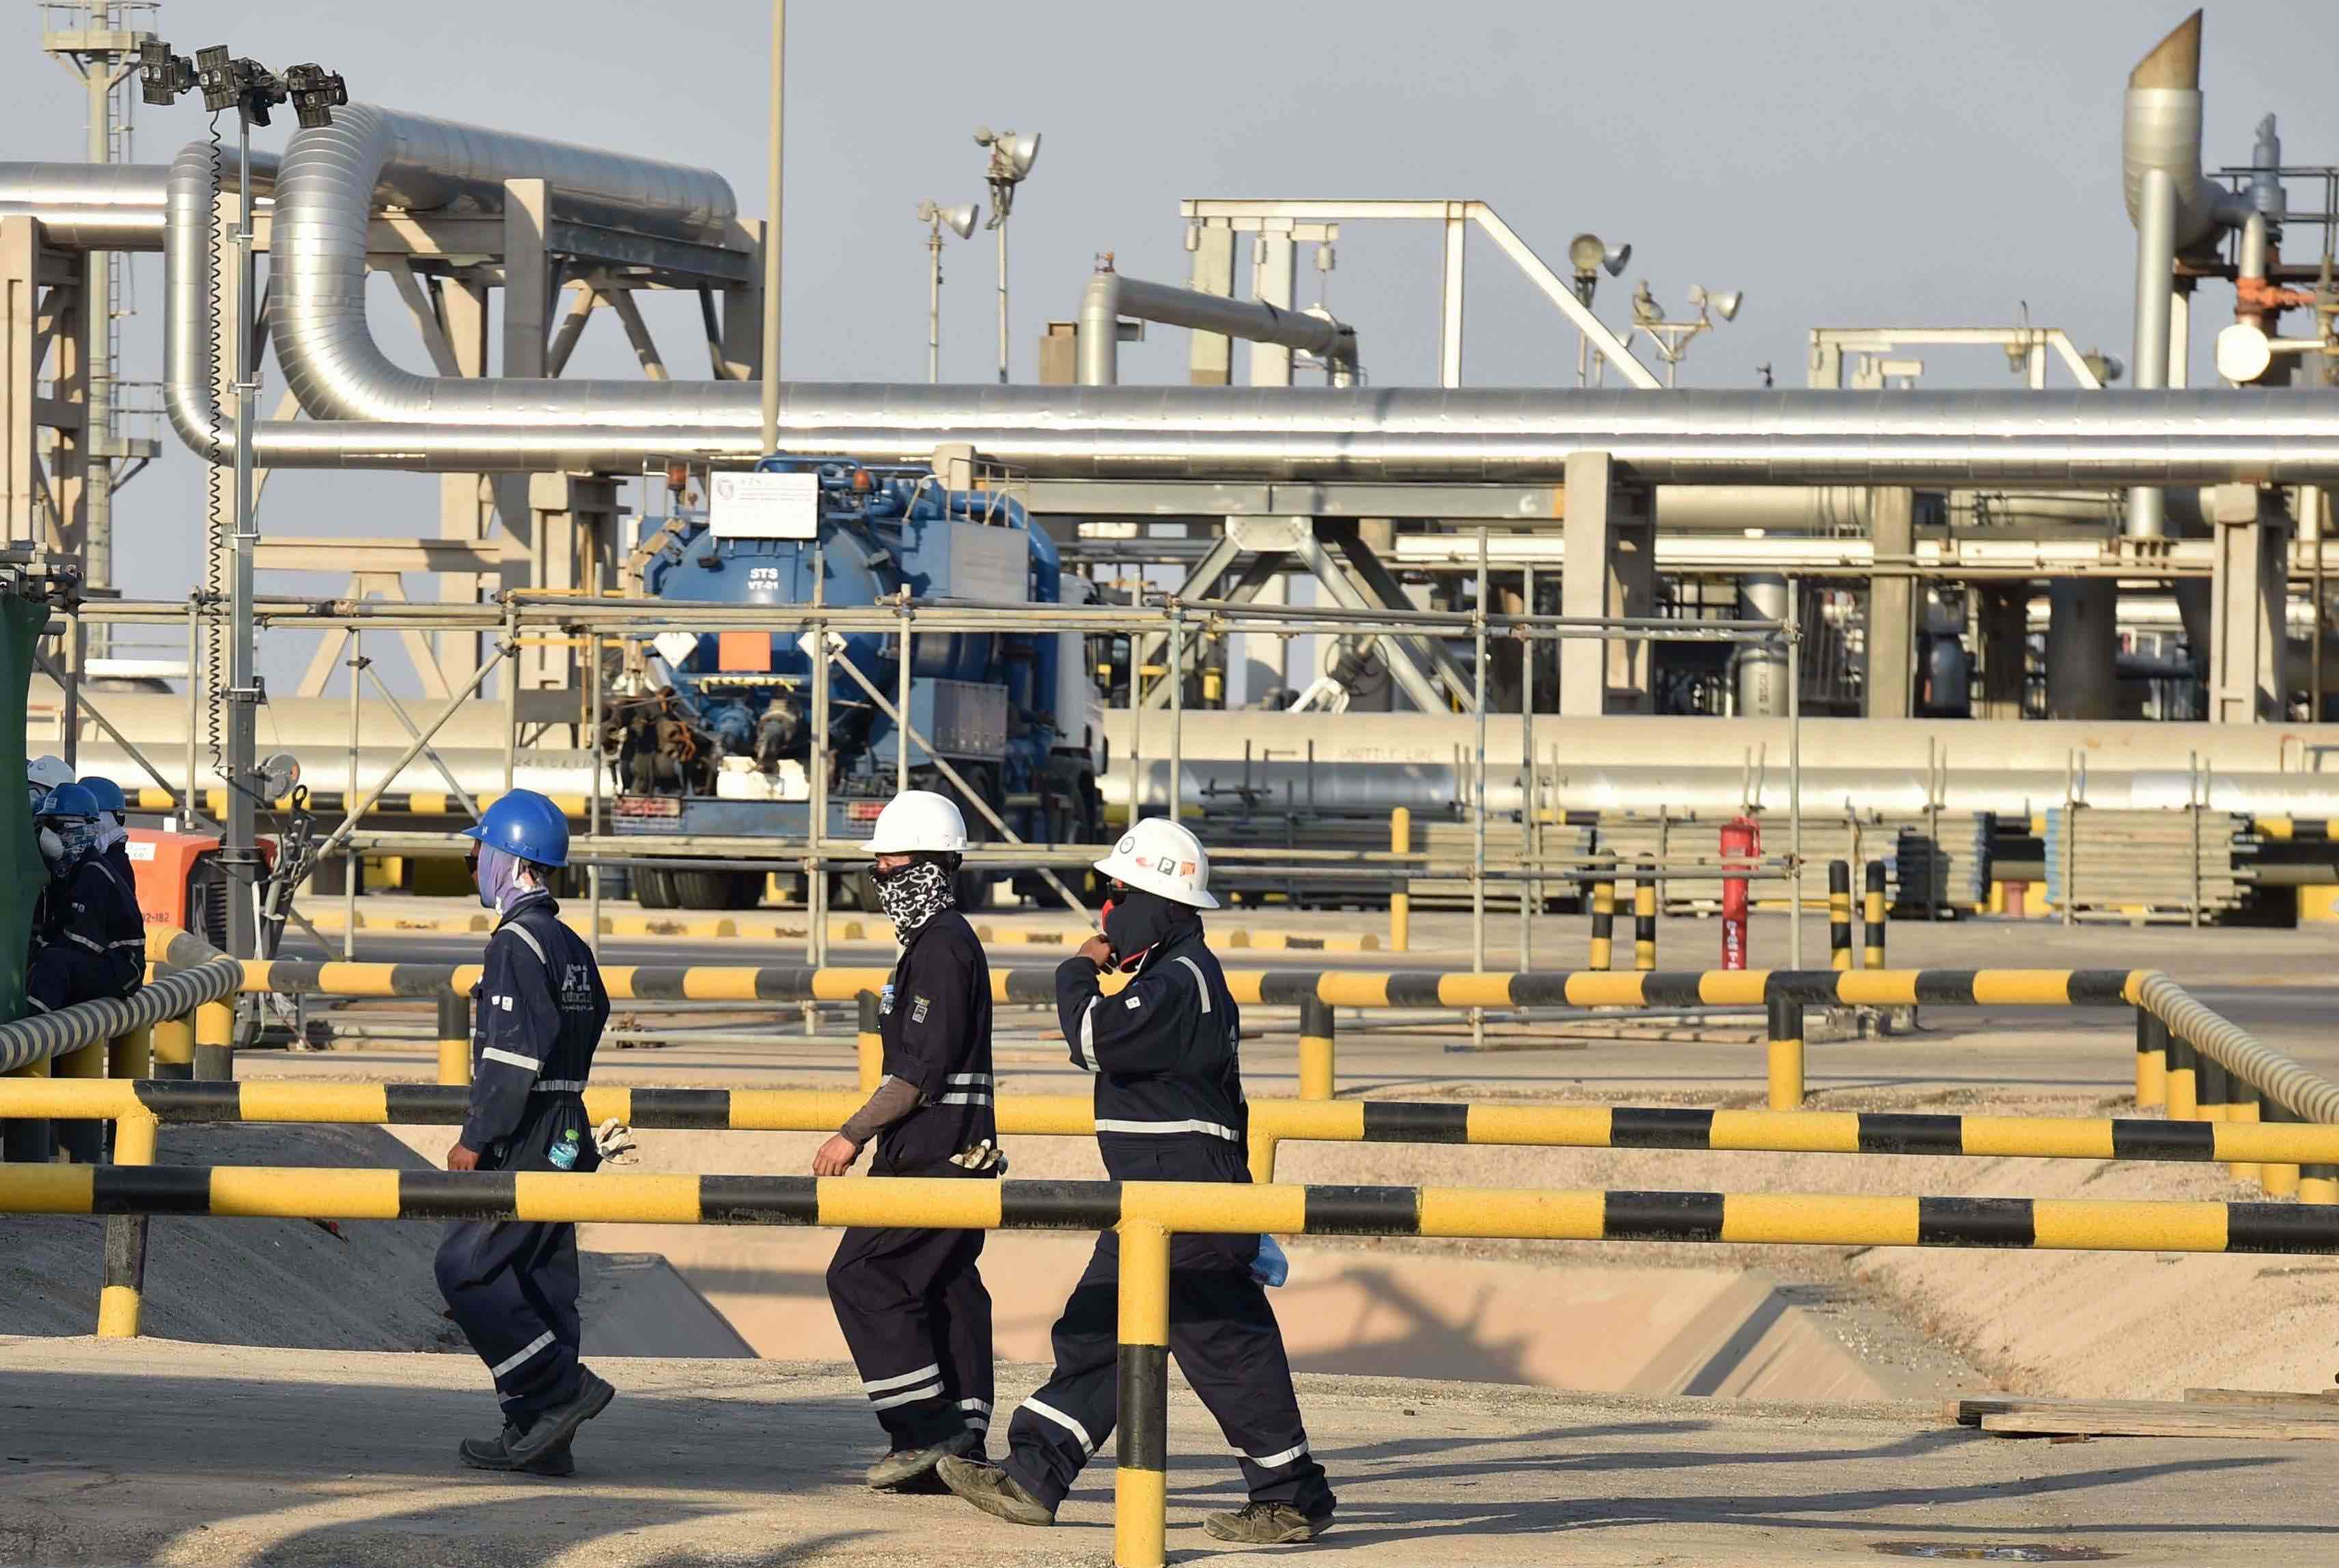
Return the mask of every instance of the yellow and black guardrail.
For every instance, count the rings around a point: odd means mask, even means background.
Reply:
[[[1166,1561],[1167,1355],[1170,1239],[1178,1232],[1744,1244],[2068,1249],[2339,1256],[2339,1209],[2275,1204],[1682,1192],[924,1179],[862,1180],[778,1176],[513,1173],[264,1168],[23,1166],[0,1168],[0,1212],[341,1219],[479,1220],[1118,1231],[1120,1243],[1119,1386],[1114,1561],[1123,1568],[1158,1568]]]

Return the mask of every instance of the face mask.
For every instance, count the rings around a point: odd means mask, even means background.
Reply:
[[[505,852],[483,844],[479,850],[475,873],[475,884],[482,905],[499,913],[524,892],[533,891],[533,884],[521,881],[521,868],[524,863]]]
[[[1116,893],[1103,915],[1104,931],[1118,964],[1123,968],[1133,967],[1150,949],[1199,920],[1193,910],[1142,889],[1133,888]]]
[[[895,928],[897,941],[903,942],[934,916],[955,904],[951,874],[941,863],[932,861],[920,861],[889,873],[873,873],[873,879],[883,910]]]
[[[44,862],[54,870],[66,859],[64,842],[53,828],[44,825],[38,829],[37,839],[39,849]]]
[[[94,846],[102,853],[110,853],[114,845],[127,842],[126,829],[117,818],[108,815],[100,818],[94,825]]]

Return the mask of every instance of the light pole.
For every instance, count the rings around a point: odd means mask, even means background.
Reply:
[[[1732,321],[1742,304],[1743,291],[1718,291],[1693,284],[1688,292],[1689,301],[1698,309],[1698,316],[1692,321],[1667,322],[1645,280],[1639,281],[1632,301],[1635,327],[1650,335],[1667,366],[1666,383],[1669,390],[1676,385],[1678,362],[1684,357],[1690,340],[1715,325],[1710,313],[1718,314],[1722,321]]]
[[[265,700],[264,684],[257,673],[253,613],[253,572],[257,537],[253,501],[253,423],[261,390],[259,354],[251,324],[256,293],[249,133],[254,124],[268,125],[271,107],[291,101],[304,129],[331,125],[332,108],[349,102],[342,77],[311,63],[291,68],[280,78],[252,58],[233,56],[224,44],[201,50],[192,64],[159,40],[142,44],[140,75],[143,102],[166,106],[188,91],[199,89],[212,115],[232,109],[238,115],[238,224],[232,237],[236,250],[235,306],[231,334],[236,409],[227,689],[211,694],[212,701],[224,697],[229,710],[225,758],[213,757],[226,784],[226,831],[220,859],[230,883],[226,910],[230,952],[238,958],[256,956],[258,926],[255,893],[262,868],[257,843],[257,812],[265,786],[255,765],[257,707]],[[192,776],[186,781],[189,807],[200,796]]]
[[[969,238],[981,211],[978,203],[943,207],[931,201],[922,202],[916,212],[920,221],[929,225],[930,232],[929,375],[930,384],[939,380],[940,304],[942,276],[943,230],[946,226],[962,239]]]
[[[785,0],[774,0],[770,38],[767,193],[768,212],[762,261],[764,298],[760,330],[762,381],[760,390],[761,449],[766,457],[777,452],[781,383],[782,212],[784,190],[784,108]]]
[[[986,227],[997,232],[998,378],[1001,384],[1008,383],[1010,358],[1007,224],[1017,186],[1029,175],[1041,144],[1041,133],[1021,136],[1012,131],[993,133],[988,126],[978,128],[973,140],[991,151],[986,175],[994,212]]]
[[[1612,277],[1620,275],[1631,258],[1633,247],[1629,243],[1614,246],[1608,245],[1594,233],[1586,232],[1576,235],[1569,244],[1569,255],[1574,272],[1574,289],[1580,301],[1588,309],[1592,306],[1600,271],[1604,270]],[[1584,332],[1579,330],[1576,384],[1580,390],[1586,385],[1588,370],[1588,341]]]

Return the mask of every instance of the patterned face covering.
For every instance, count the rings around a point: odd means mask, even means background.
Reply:
[[[906,942],[908,937],[938,913],[955,905],[952,874],[939,863],[922,860],[898,871],[873,875],[882,909],[895,927],[897,941]]]
[[[532,889],[532,884],[520,880],[523,862],[507,853],[490,846],[481,845],[475,874],[480,902],[485,907],[501,912],[517,898]]]

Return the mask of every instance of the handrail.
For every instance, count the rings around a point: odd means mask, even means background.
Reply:
[[[1272,1098],[1248,1102],[1255,1180],[1271,1181],[1275,1147],[1284,1141],[1348,1142],[2162,1161],[2339,1165],[2339,1125],[2172,1121],[2160,1119],[1710,1109],[1598,1105],[1529,1105],[1364,1100],[1321,1101]],[[113,1119],[144,1115],[166,1125],[232,1122],[382,1125],[460,1125],[470,1092],[464,1085],[28,1079],[0,1081],[0,1117]],[[644,1130],[827,1131],[841,1123],[865,1098],[854,1091],[595,1086],[583,1092],[587,1117],[597,1123],[612,1117]],[[1006,1136],[1092,1136],[1093,1105],[1088,1095],[1009,1095],[995,1105],[997,1130]]]

